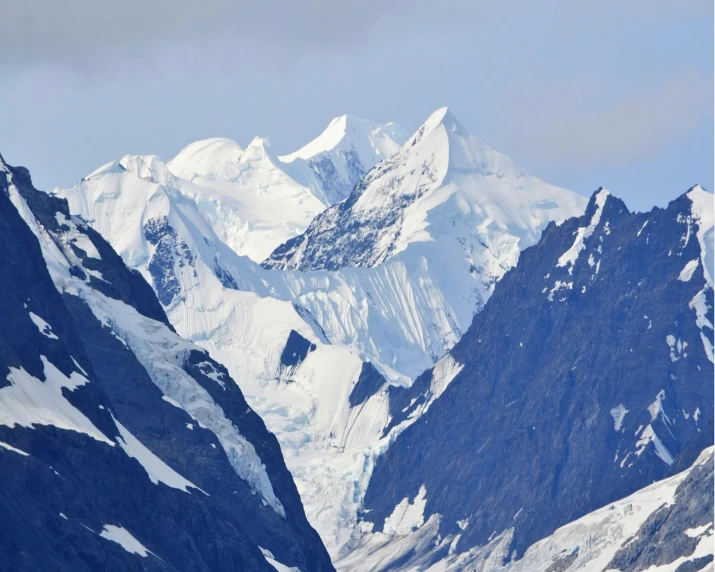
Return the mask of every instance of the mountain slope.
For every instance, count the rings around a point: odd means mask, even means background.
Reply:
[[[393,123],[379,125],[348,115],[343,115],[332,120],[320,136],[295,152],[280,157],[281,161],[300,167],[304,170],[306,182],[324,204],[331,205],[346,199],[356,185],[373,166],[397,152],[407,139],[408,134],[400,127]]]
[[[713,426],[712,195],[696,187],[664,208],[643,214],[629,213],[624,204],[602,189],[593,195],[584,216],[547,227],[538,245],[523,251],[518,265],[506,274],[466,334],[434,369],[425,373],[408,389],[390,388],[390,426],[400,434],[377,462],[364,499],[363,530],[402,533],[429,526],[433,529],[421,550],[431,550],[438,532],[442,540],[459,538],[457,549],[461,552],[489,543],[494,537],[513,529],[503,555],[522,556],[527,548],[564,524],[669,474],[672,466],[689,464],[702,449],[712,444]]]
[[[587,199],[534,178],[468,133],[445,108],[434,113],[398,152],[371,170],[344,202],[334,205],[315,218],[306,232],[282,245],[262,265],[273,270],[293,270],[291,287],[294,298],[318,320],[330,339],[353,345],[372,360],[383,364],[412,379],[452,347],[488,298],[495,282],[518,260],[520,250],[536,242],[548,221],[560,222],[583,211]],[[348,291],[356,303],[338,293]]]
[[[333,569],[322,543],[305,518],[298,493],[283,460],[278,443],[247,404],[226,370],[203,350],[180,338],[170,325],[156,296],[139,274],[126,268],[112,248],[79,218],[70,215],[67,203],[34,189],[26,169],[10,167],[0,160],[0,235],[3,245],[0,304],[6,327],[0,333],[0,460],[4,477],[0,495],[4,517],[0,542],[4,562],[14,570],[86,570],[101,569],[182,570],[271,570],[270,559],[302,570]]]
[[[691,467],[673,476],[657,482],[569,523],[530,547],[520,560],[510,560],[508,551],[512,531],[497,535],[485,545],[459,553],[460,537],[437,540],[433,537],[437,522],[431,527],[425,526],[403,536],[391,536],[379,533],[336,563],[339,570],[368,570],[401,569],[400,562],[406,567],[433,572],[481,571],[530,572],[535,570],[569,572],[580,570],[598,571],[613,570],[635,572],[640,570],[683,571],[711,571],[715,546],[713,535],[713,450],[711,446],[702,453]]]
[[[324,269],[333,270],[345,267],[374,267],[408,248],[411,244],[440,240],[445,236],[475,234],[479,242],[461,247],[481,266],[477,251],[489,249],[496,263],[505,268],[515,264],[519,249],[535,242],[546,223],[552,220],[562,220],[585,206],[585,201],[577,195],[546,184],[517,167],[505,156],[491,149],[468,132],[447,109],[443,108],[435,112],[397,153],[370,172],[347,201],[334,206],[316,218],[305,233],[277,249],[263,265],[272,268],[310,270]]]
[[[194,200],[219,237],[236,252],[260,262],[279,244],[305,230],[311,220],[327,206],[344,199],[355,185],[372,166],[398,149],[406,137],[397,125],[377,125],[349,116],[342,116],[334,120],[318,138],[292,154],[280,157],[275,155],[268,140],[257,137],[244,149],[231,140],[218,138],[199,141],[189,145],[167,163],[169,172],[191,184],[180,183],[183,193]]]
[[[328,340],[320,325],[291,298],[288,277],[266,271],[246,257],[240,257],[225,245],[204,220],[195,202],[181,193],[181,184],[159,159],[152,158],[151,178],[142,170],[128,170],[120,165],[102,169],[71,190],[62,192],[71,206],[110,240],[125,261],[138,270],[155,290],[174,327],[183,336],[196,342],[225,366],[250,403],[278,437],[312,519],[318,513],[321,519],[313,521],[330,543],[343,543],[349,535],[349,526],[345,520],[355,515],[352,487],[338,476],[331,482],[319,483],[316,473],[324,472],[339,449],[358,447],[378,439],[388,415],[385,405],[351,407],[349,398],[365,364],[356,350]],[[358,455],[353,462],[339,461],[338,467],[362,466]],[[354,507],[346,516],[345,502]],[[332,490],[325,496],[323,486]],[[132,160],[143,165],[140,157]]]
[[[448,200],[431,211],[444,220],[429,227],[436,240],[410,243],[408,250],[374,267],[346,267],[339,270],[289,271],[266,270],[226,246],[188,190],[191,183],[180,179],[154,158],[151,177],[139,169],[104,168],[71,189],[59,192],[88,223],[101,232],[130,266],[139,270],[153,286],[177,332],[206,349],[225,366],[271,431],[277,434],[312,524],[317,528],[332,554],[336,554],[349,538],[375,457],[390,444],[382,435],[390,414],[389,396],[385,389],[389,383],[407,385],[455,344],[490,294],[494,283],[528,242],[504,230],[489,245],[474,238],[475,230],[488,223],[477,212],[482,190],[503,183],[519,196],[521,181],[484,177],[484,181],[453,192],[473,206],[475,212],[465,217],[454,213],[455,202]],[[579,211],[575,204],[586,200],[528,177],[537,192],[566,197],[566,207],[512,213],[507,220],[526,220],[539,229],[539,216],[560,220]],[[241,153],[221,140],[208,146],[227,150],[223,156]],[[507,254],[499,254],[502,242],[510,245]],[[450,141],[438,138],[433,147]],[[412,146],[401,152],[409,158]],[[332,149],[332,141],[321,148]]]

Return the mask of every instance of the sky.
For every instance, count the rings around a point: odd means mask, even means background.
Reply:
[[[121,0],[0,0],[0,152],[10,164],[28,166],[38,188],[68,187],[103,164],[129,154],[155,154],[167,160],[192,141],[215,136],[228,137],[245,146],[254,136],[268,137],[278,154],[293,151],[318,135],[333,117],[346,113],[378,122],[395,121],[412,132],[436,109],[446,105],[467,129],[542,179],[587,195],[603,185],[637,211],[664,205],[697,183],[713,191],[713,0],[468,0]]]

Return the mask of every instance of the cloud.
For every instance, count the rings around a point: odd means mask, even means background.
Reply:
[[[228,35],[238,37],[247,48],[258,43],[263,51],[290,46],[293,50],[304,51],[314,46],[349,43],[365,33],[380,15],[380,3],[376,0],[346,0],[339,2],[324,0],[262,0],[258,1],[214,0],[124,0],[120,1],[100,0],[0,0],[0,66],[68,62],[89,62],[105,56],[123,52],[140,53],[163,43],[185,43],[204,42]]]
[[[562,164],[569,168],[596,167],[607,165],[624,165],[645,159],[657,152],[684,139],[705,123],[712,124],[713,98],[712,94],[713,76],[693,70],[686,70],[655,86],[644,81],[629,93],[613,95],[609,93],[608,86],[592,78],[573,79],[564,83],[532,89],[517,96],[513,93],[502,101],[501,113],[512,115],[507,121],[511,138],[521,138],[518,144],[526,152],[539,160]]]
[[[431,31],[468,26],[476,30],[486,28],[495,20],[508,27],[509,21],[535,9],[530,0],[505,0],[501,2],[484,0],[265,0],[0,0],[0,68],[34,65],[64,64],[100,67],[107,57],[144,55],[164,45],[184,44],[197,48],[226,37],[233,39],[237,63],[245,53],[291,60],[303,57],[317,50],[352,50],[370,41],[377,27],[380,34],[402,37],[416,31],[425,35],[427,42]],[[609,15],[609,21],[638,17],[643,19],[654,18],[703,17],[713,12],[709,0],[631,0],[625,3],[620,0],[545,0],[553,14],[567,23],[586,22],[594,15]]]

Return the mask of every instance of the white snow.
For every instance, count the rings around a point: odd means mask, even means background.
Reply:
[[[693,553],[687,556],[682,556],[670,563],[659,566],[652,566],[645,570],[648,572],[677,572],[678,568],[687,562],[691,562],[702,557],[713,555],[713,546],[715,543],[712,533],[702,537],[698,543]],[[702,572],[712,572],[713,568],[712,563],[701,568]]]
[[[133,435],[118,421],[113,419],[120,433],[121,437],[117,437],[117,441],[127,455],[137,460],[146,471],[151,481],[155,484],[162,483],[168,486],[188,493],[187,487],[191,487],[207,494],[198,487],[180,475],[153,453]]]
[[[265,468],[253,445],[243,436],[205,389],[183,370],[183,360],[195,346],[176,335],[164,325],[142,315],[122,302],[108,298],[95,291],[84,291],[83,295],[97,318],[104,323],[110,323],[116,335],[125,341],[155,383],[163,393],[179,404],[201,426],[215,433],[236,473],[243,479],[278,513],[285,517],[285,511],[273,491],[272,485]]]
[[[169,183],[194,200],[219,237],[237,253],[247,255],[258,263],[266,258],[277,246],[303,231],[314,217],[327,206],[345,198],[356,182],[350,170],[348,154],[354,153],[365,171],[397,150],[406,138],[395,124],[380,126],[347,115],[335,119],[321,136],[295,153],[281,157],[275,156],[268,139],[255,137],[245,149],[229,139],[216,138],[192,143],[166,164],[167,169],[177,177]],[[320,160],[327,161],[336,180],[323,181],[310,164]],[[334,185],[344,190],[342,194],[334,195]],[[105,171],[92,174],[107,177]]]
[[[592,235],[599,223],[602,215],[603,209],[610,194],[607,190],[601,189],[596,196],[595,202],[596,204],[596,209],[588,226],[579,228],[577,231],[575,240],[571,247],[560,257],[557,263],[558,267],[573,266],[576,262],[580,253],[585,247],[585,240]]]
[[[338,149],[354,148],[363,166],[369,168],[397,152],[407,139],[407,133],[400,127],[394,123],[378,125],[365,120],[348,115],[342,115],[332,120],[328,126],[318,137],[295,152],[279,157],[283,162],[292,162],[299,158],[308,160],[325,153],[333,152]]]
[[[245,151],[230,140],[208,140],[188,147],[167,165],[155,157],[128,157],[97,170],[74,188],[60,193],[113,244],[126,262],[150,280],[147,265],[155,250],[143,237],[143,224],[164,215],[196,258],[195,267],[176,268],[183,295],[166,310],[178,332],[205,348],[227,368],[254,407],[278,437],[310,519],[335,557],[348,540],[375,458],[419,413],[381,439],[389,408],[385,393],[373,396],[362,406],[350,409],[346,401],[364,360],[369,359],[391,383],[407,384],[433,362],[430,406],[463,367],[444,353],[455,344],[489,296],[494,283],[517,261],[520,250],[536,242],[546,224],[580,214],[587,200],[536,179],[468,133],[445,109],[437,111],[399,151],[385,137],[363,148],[350,133],[351,118],[338,118],[316,142],[289,156],[275,157],[267,140],[255,139]],[[267,272],[236,252],[259,261],[279,243],[299,233],[330,201],[306,164],[313,158],[327,155],[339,171],[339,152],[353,148],[359,157],[390,158],[379,167],[391,168],[386,176],[374,173],[356,216],[367,224],[391,193],[421,195],[405,208],[396,231],[375,246],[381,262],[373,267],[345,268],[336,272]],[[65,273],[70,254],[34,225],[57,287],[80,291],[100,320],[137,354],[168,402],[187,411],[196,422],[215,431],[237,472],[278,512],[282,510],[256,451],[227,423],[220,409],[182,369],[182,357],[193,347],[124,305],[85,290]],[[389,540],[391,555],[417,546],[434,546],[438,514],[424,522],[425,491],[420,491],[389,524],[390,530],[408,531]],[[280,353],[292,328],[318,347],[291,375],[290,383],[278,378]],[[467,560],[495,563],[508,547],[509,531],[496,535],[478,556],[470,552]],[[598,211],[567,253],[564,265],[574,265],[590,227],[597,226],[606,197],[603,190],[597,197]],[[212,270],[216,264],[235,278],[241,291],[224,289]],[[359,550],[350,556],[352,563],[378,562],[384,552],[377,550],[368,558]],[[425,178],[409,177],[425,163],[432,172]],[[367,541],[373,549],[387,542],[377,534]],[[458,538],[441,539],[456,551]],[[653,432],[656,453],[667,458]],[[390,187],[392,177],[405,177],[397,188]]]
[[[85,251],[88,258],[101,259],[100,254],[91,240],[87,235],[80,232],[76,232],[72,237],[71,242],[77,247]],[[62,224],[67,224],[67,221],[62,221]]]
[[[564,290],[573,290],[573,282],[565,282],[560,280],[556,280],[553,287],[549,292],[547,298],[550,302],[554,300],[554,295],[558,293],[559,291]],[[565,298],[561,298],[560,301],[566,300]]]
[[[636,432],[637,437],[640,432],[640,437],[636,443],[635,455],[639,456],[644,452],[648,445],[652,443],[656,454],[662,461],[670,465],[674,462],[674,458],[665,446],[653,428],[652,423],[656,421],[660,416],[666,427],[672,426],[672,422],[663,409],[663,401],[665,398],[665,391],[661,390],[656,396],[655,401],[648,406],[648,411],[651,417],[651,421],[641,432],[641,426]],[[627,457],[622,461],[621,466],[622,468]]]
[[[535,243],[547,223],[583,213],[587,199],[548,184],[531,175],[469,133],[445,108],[434,113],[401,150],[370,172],[361,185],[366,187],[350,210],[350,223],[371,229],[393,208],[400,213],[393,224],[382,227],[373,249],[338,272],[307,272],[289,275],[292,298],[315,317],[330,341],[353,346],[375,363],[386,364],[412,379],[448,351],[470,325],[473,316],[487,300],[496,281],[517,262],[520,250]],[[332,231],[334,206],[323,219],[326,233]],[[302,262],[300,246],[291,260],[284,267],[294,268]]]
[[[610,413],[613,418],[614,422],[614,431],[620,431],[621,429],[623,420],[628,411],[623,404],[619,404],[619,405],[611,409]]]
[[[448,354],[438,362],[435,366],[432,373],[432,381],[430,386],[430,390],[433,396],[432,401],[440,397],[454,378],[462,371],[464,365],[456,361],[452,354]]]
[[[651,416],[651,422],[655,421],[658,415],[662,414],[665,421],[669,424],[669,420],[665,414],[663,408],[662,403],[665,397],[665,391],[661,390],[656,396],[655,401],[648,406],[648,410]]]
[[[191,182],[175,179],[174,186],[185,196],[194,201],[221,240],[239,254],[245,255],[258,262],[264,259],[278,246],[305,229],[313,218],[327,206],[305,186],[293,178],[274,153],[267,139],[255,138],[235,162],[227,162],[216,172],[191,177]],[[182,159],[183,152],[167,164],[170,171],[175,169],[175,160]]]
[[[264,557],[269,564],[278,572],[301,572],[298,568],[293,567],[289,567],[277,561],[274,556],[269,550],[259,547]]]
[[[221,177],[229,179],[231,167],[238,163],[244,151],[236,142],[226,138],[211,138],[191,143],[178,153],[169,163],[170,170],[174,175],[190,182],[197,177]]]
[[[29,316],[40,332],[42,334],[51,339],[60,339],[52,331],[52,329],[50,325],[38,315],[32,312],[29,312]]]
[[[711,342],[707,335],[702,330],[706,328],[713,331],[713,325],[707,316],[711,306],[708,305],[706,291],[710,286],[706,286],[696,294],[689,304],[689,308],[695,311],[696,315],[696,324],[701,331],[700,335],[704,350],[707,356],[711,362],[715,363],[715,351]]]
[[[210,362],[202,362],[196,365],[202,372],[206,376],[215,381],[223,388],[225,388],[225,384],[222,378],[223,374],[215,370],[213,366]]]
[[[162,395],[162,399],[175,407],[183,410],[183,407],[176,401],[170,397],[166,395]]]
[[[8,444],[4,442],[0,441],[0,447],[6,449],[6,450],[14,452],[23,456],[29,456],[29,454]]]
[[[408,498],[403,499],[395,508],[390,516],[385,519],[383,530],[386,534],[399,535],[403,535],[412,532],[420,527],[424,524],[424,510],[427,501],[426,494],[426,489],[423,484],[411,503]]]
[[[715,273],[713,269],[714,264],[713,237],[713,229],[715,225],[715,201],[712,193],[709,193],[697,184],[687,195],[692,203],[692,216],[698,225],[697,238],[700,246],[701,256],[706,283],[712,286]]]
[[[81,373],[86,377],[88,376],[87,372],[80,366],[74,357],[71,358],[74,364]]]
[[[699,527],[688,529],[684,533],[690,538],[696,538],[702,535],[711,528],[713,527],[713,523],[711,522],[703,525]]]
[[[685,282],[690,281],[695,271],[699,265],[699,259],[695,259],[690,261],[685,265],[678,278],[678,280]]]
[[[635,452],[637,456],[641,455],[649,443],[653,443],[656,455],[664,462],[670,466],[674,461],[672,456],[653,429],[651,423],[645,427],[640,438],[636,443],[637,448]]]
[[[42,355],[45,380],[41,381],[28,373],[25,369],[11,367],[7,379],[11,385],[0,389],[0,424],[11,427],[20,426],[32,428],[36,425],[49,425],[68,430],[84,433],[97,440],[114,447],[114,442],[101,433],[86,416],[73,406],[63,395],[63,388],[72,391],[89,381],[83,376],[75,371],[68,378]]]
[[[688,354],[685,351],[688,345],[687,342],[682,341],[680,338],[676,339],[674,335],[666,335],[666,342],[670,349],[670,358],[672,362],[675,362],[682,358],[686,358]]]
[[[118,544],[128,552],[134,554],[144,557],[151,553],[148,549],[123,527],[109,524],[105,524],[102,531],[99,536]]]

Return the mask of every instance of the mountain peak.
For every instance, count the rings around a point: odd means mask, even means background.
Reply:
[[[225,165],[238,162],[243,153],[243,149],[232,139],[216,137],[201,140],[191,143],[183,149],[171,160],[167,164],[172,173],[182,178],[190,181],[197,177],[206,176],[214,176],[221,173],[225,170]]]
[[[142,179],[164,186],[174,186],[175,182],[172,174],[165,163],[157,155],[125,155],[118,163],[124,170],[133,174]]]
[[[470,146],[475,150],[485,150],[490,148],[484,143],[468,131],[450,111],[446,106],[436,110],[431,114],[414,134],[411,141],[411,145],[418,143],[432,133],[443,129],[446,133],[450,140],[454,138],[467,139],[471,139]]]
[[[298,159],[310,160],[318,155],[343,148],[354,148],[365,166],[371,166],[375,161],[370,161],[376,154],[379,160],[385,158],[398,150],[407,138],[406,134],[403,129],[394,123],[378,124],[348,114],[344,114],[331,120],[328,125],[318,137],[294,152],[280,157],[283,162],[292,162]]]
[[[455,119],[451,113],[448,106],[444,106],[434,111],[425,122],[425,125],[437,125]]]
[[[369,172],[354,188],[349,198],[316,217],[304,235],[279,247],[263,265],[267,268],[296,268],[302,270],[337,269],[349,266],[374,267],[406,250],[409,244],[453,240],[456,226],[445,222],[470,217],[478,227],[488,217],[491,228],[487,232],[508,235],[512,247],[500,252],[504,268],[514,264],[518,256],[519,244],[529,245],[537,239],[546,223],[552,220],[560,221],[582,211],[586,199],[548,184],[529,175],[506,156],[493,150],[466,130],[447,108],[443,107],[432,113],[410,140],[396,153]]]
[[[251,148],[271,148],[271,144],[269,138],[256,136],[251,141],[247,147],[246,151]]]
[[[710,198],[712,201],[713,194],[705,189],[700,184],[696,184],[690,188],[686,193],[687,196],[691,197],[699,195],[703,195]],[[2,159],[0,155],[0,163]]]
[[[269,139],[265,137],[257,137],[259,136],[253,138],[245,150],[241,158],[241,162],[246,162],[267,160],[277,166],[280,162],[273,150]]]
[[[290,154],[281,157],[282,161],[291,162],[298,158],[309,159],[321,153],[330,152],[340,145],[343,140],[347,136],[349,131],[354,132],[360,129],[364,132],[370,133],[372,126],[368,121],[344,114],[331,120],[328,125],[319,136],[298,150]]]

